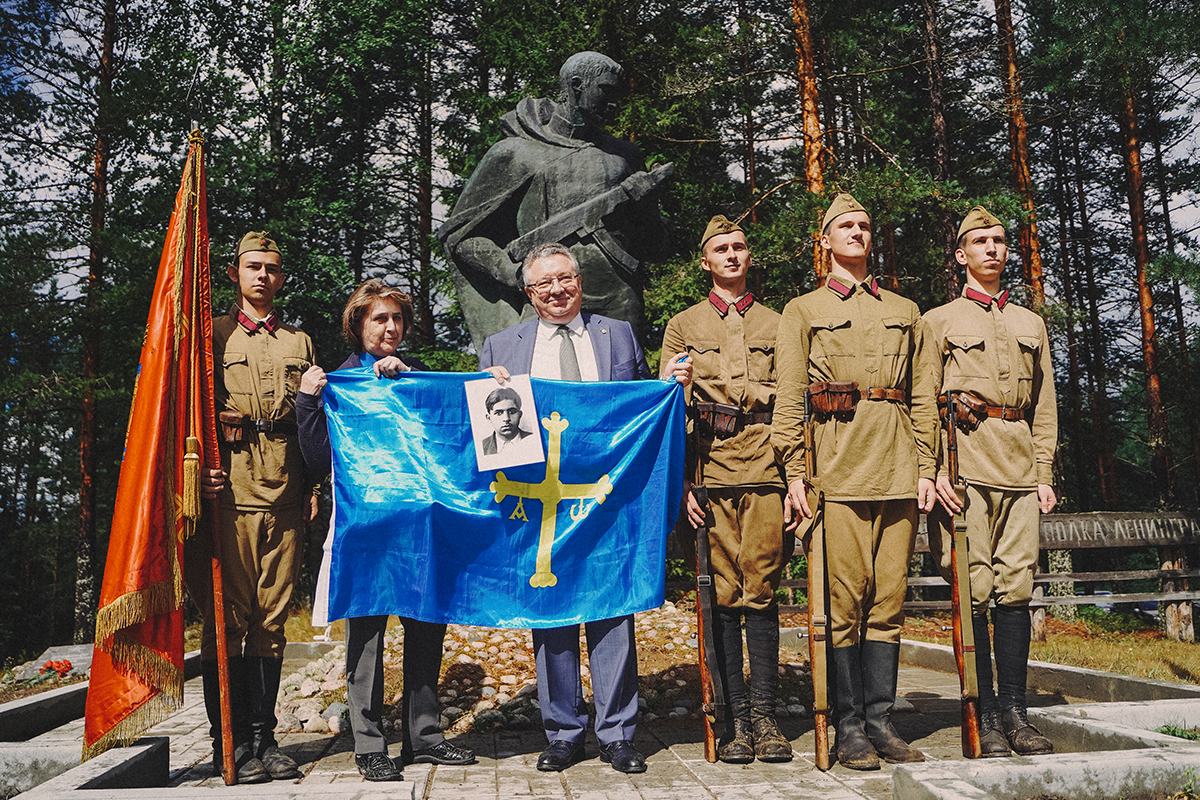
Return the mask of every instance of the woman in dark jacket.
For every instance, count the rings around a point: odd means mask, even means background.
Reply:
[[[402,780],[402,765],[415,762],[454,765],[474,763],[474,752],[448,742],[439,728],[440,715],[436,690],[440,669],[446,625],[401,618],[404,630],[403,740],[400,765],[387,755],[387,742],[381,725],[384,694],[383,643],[387,615],[347,619],[346,656],[347,699],[357,768],[370,781]],[[362,283],[352,294],[343,313],[343,331],[356,350],[338,369],[371,366],[377,376],[391,378],[404,371],[429,369],[420,360],[410,357],[398,357],[395,353],[414,317],[410,296],[373,278]],[[331,469],[331,448],[321,394],[327,382],[324,371],[314,366],[303,375],[296,403],[301,449],[310,475],[326,475]]]

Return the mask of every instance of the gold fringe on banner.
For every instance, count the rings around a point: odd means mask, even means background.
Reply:
[[[165,692],[154,696],[123,719],[90,746],[83,748],[82,761],[86,761],[112,748],[128,746],[141,737],[146,730],[164,721],[182,705]]]
[[[172,697],[176,703],[176,707],[181,704],[183,687],[182,670],[156,652],[126,635],[119,634],[113,639],[112,657],[114,662],[124,670],[132,671],[145,683]]]
[[[150,616],[168,614],[175,610],[182,601],[182,582],[176,567],[174,579],[153,584],[143,589],[123,595],[97,611],[96,638],[97,646],[107,652],[113,652],[107,642],[124,628],[143,622]]]

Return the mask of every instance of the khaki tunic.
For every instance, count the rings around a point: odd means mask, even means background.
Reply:
[[[792,537],[783,532],[783,476],[770,442],[771,426],[762,422],[747,425],[728,438],[718,438],[694,429],[694,420],[689,419],[687,479],[695,481],[698,457],[702,466],[701,482],[710,489],[710,552],[719,606],[761,609],[776,605],[775,591],[793,548]],[[775,400],[775,343],[780,314],[748,298],[740,305],[727,305],[725,314],[710,300],[702,301],[672,318],[665,329],[662,350],[664,359],[682,351],[693,359],[693,383],[685,389],[690,417],[693,401],[733,405],[747,413],[771,412]]]
[[[924,318],[929,330],[931,348],[941,356],[933,362],[939,392],[966,391],[990,405],[1011,407],[1032,412],[1032,424],[1024,420],[984,419],[975,431],[957,435],[960,476],[969,482],[1004,489],[1029,489],[1053,484],[1052,467],[1057,438],[1057,411],[1052,361],[1046,327],[1038,314],[1010,302],[1001,309],[996,302],[984,308],[979,302],[963,297],[927,312]],[[940,467],[941,474],[948,474],[944,461]]]
[[[804,393],[810,383],[824,381],[856,381],[864,394],[868,387],[901,388],[908,394],[909,403],[861,400],[849,422],[833,419],[815,424],[816,473],[826,498],[839,501],[916,498],[918,478],[936,477],[937,419],[933,351],[925,345],[925,328],[915,303],[882,288],[877,297],[858,286],[843,298],[832,286],[833,278],[823,287],[791,301],[784,310],[777,343],[778,383],[772,441],[790,482],[804,477],[803,421]]]
[[[238,323],[236,306],[229,315],[213,320],[213,347],[215,364],[215,404],[217,413],[230,410],[247,414],[253,419],[268,419],[290,423],[290,433],[262,433],[250,437],[247,443],[235,449],[221,447],[223,467],[229,476],[227,487],[221,494],[222,505],[240,509],[273,509],[302,504],[311,494],[311,486],[305,486],[303,461],[296,432],[295,400],[302,374],[314,363],[313,346],[307,333],[282,323],[272,333],[261,327],[252,333]]]
[[[306,482],[296,429],[295,400],[301,376],[315,360],[309,335],[282,323],[272,332],[261,326],[252,332],[238,322],[236,305],[227,316],[214,319],[215,403],[217,412],[234,410],[251,416],[291,423],[290,433],[251,433],[249,441],[236,448],[221,445],[222,465],[229,478],[221,495],[221,529],[224,596],[227,604],[226,637],[230,655],[282,658],[286,640],[283,628],[303,554],[305,505],[313,488]],[[203,659],[216,658],[216,639],[212,616],[211,536],[191,536],[185,547],[185,581],[204,618],[201,649]],[[203,521],[199,529],[207,531],[211,522]]]
[[[991,406],[1013,407],[1032,413],[1032,421],[985,418],[974,432],[956,431],[960,476],[968,483],[966,513],[970,581],[974,614],[984,614],[991,601],[1011,607],[1027,606],[1032,596],[1032,583],[1038,555],[1040,514],[1035,486],[1052,483],[1052,465],[1057,439],[1057,413],[1051,357],[1045,323],[1036,313],[1009,302],[981,302],[964,296],[926,313],[931,342],[940,354],[934,372],[942,393],[965,390]],[[944,523],[929,541],[943,577],[950,579],[951,530]],[[938,473],[948,476],[948,467],[943,456]]]
[[[935,478],[937,435],[936,395],[932,379],[931,351],[926,347],[924,325],[915,304],[868,281],[848,288],[832,277],[825,286],[790,302],[783,313],[778,339],[779,378],[772,441],[790,482],[804,477],[803,423],[804,393],[810,383],[822,381],[856,381],[863,396],[849,421],[835,418],[814,424],[815,472],[824,500],[824,532],[828,571],[830,639],[833,648],[851,645],[863,640],[899,642],[908,563],[915,536],[918,478]],[[867,388],[903,388],[908,403],[866,400]]]
[[[684,389],[690,414],[693,401],[734,405],[746,413],[771,412],[775,401],[776,373],[776,337],[781,315],[754,301],[741,314],[733,304],[723,316],[710,300],[705,300],[676,315],[668,323],[663,337],[662,352],[664,359],[682,351],[693,358],[693,384]],[[723,439],[701,434],[698,454],[690,437],[688,480],[695,480],[695,458],[702,456],[703,468],[702,481],[705,486],[784,486],[783,474],[771,446],[771,425],[758,423],[746,426],[733,436]]]

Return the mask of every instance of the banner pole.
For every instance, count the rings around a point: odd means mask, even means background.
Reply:
[[[216,635],[222,753],[223,776],[226,786],[235,785],[237,780],[234,762],[228,645],[227,646],[221,560],[221,526],[219,497],[213,497],[209,503],[209,515],[211,519],[213,593],[213,619]]]

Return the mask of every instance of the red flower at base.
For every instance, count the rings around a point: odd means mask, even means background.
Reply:
[[[48,660],[39,671],[43,674],[51,670],[55,671],[61,677],[66,677],[73,667],[68,659],[58,660],[59,661]]]

